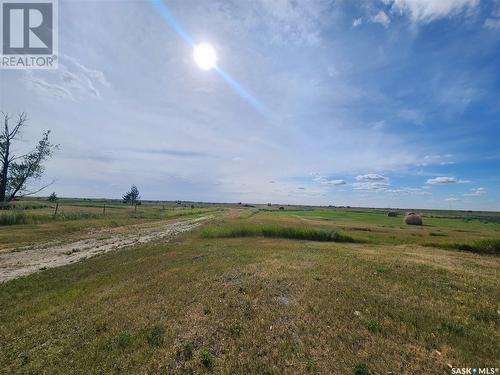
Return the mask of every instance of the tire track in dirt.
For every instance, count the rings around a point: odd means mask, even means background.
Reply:
[[[106,230],[95,232],[92,237],[84,238],[67,244],[50,244],[40,245],[33,248],[19,249],[0,252],[0,283],[41,270],[62,266],[114,250],[135,245],[143,244],[158,239],[171,239],[182,233],[196,228],[213,216],[205,216],[196,219],[145,226],[130,226],[124,233],[122,227],[115,230]]]

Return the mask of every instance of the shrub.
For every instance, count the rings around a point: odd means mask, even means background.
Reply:
[[[398,215],[398,213],[393,211],[389,211],[391,212],[388,212],[387,216],[390,217],[397,217]]]

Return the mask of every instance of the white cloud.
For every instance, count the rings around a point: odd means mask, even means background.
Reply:
[[[435,155],[425,155],[424,158],[424,162],[422,163],[418,163],[419,166],[426,166],[432,164],[436,164],[444,166],[445,165],[451,165],[456,163],[450,159],[454,156],[450,154],[443,155],[439,155],[437,154]]]
[[[327,73],[329,77],[336,77],[338,74],[338,70],[334,67],[336,66],[330,65],[327,69]]]
[[[386,189],[385,192],[390,193],[396,194],[413,195],[432,195],[432,193],[428,191],[426,191],[421,188],[401,187],[403,188],[393,189]]]
[[[490,29],[494,30],[495,29],[500,29],[500,18],[487,18],[484,23],[484,27]]]
[[[449,197],[445,199],[445,201],[452,202],[458,201],[460,200],[454,197]]]
[[[88,98],[101,99],[101,93],[97,87],[99,86],[109,88],[111,87],[103,72],[85,67],[74,58],[67,56],[62,56],[61,61],[57,70],[49,71],[27,71],[25,76],[27,88],[39,94],[76,101],[81,98]]]
[[[248,4],[258,4],[253,10],[256,12],[255,17],[265,21],[265,26],[269,32],[273,41],[282,44],[291,42],[300,45],[318,45],[321,41],[321,24],[320,20],[330,6],[330,1],[326,0],[265,0],[261,0],[257,3],[248,2]]]
[[[354,19],[352,23],[352,27],[355,28],[361,25],[362,23],[362,19],[361,17],[359,18]]]
[[[353,189],[356,190],[385,190],[389,185],[389,183],[383,182],[359,182],[353,184]]]
[[[423,125],[424,123],[425,117],[423,113],[421,111],[413,109],[403,109],[398,112],[398,117],[405,121],[410,122],[417,125]]]
[[[462,184],[466,184],[471,182],[470,180],[466,180],[458,179],[454,177],[441,176],[432,179],[428,179],[426,183],[429,185],[448,184],[455,183]]]
[[[335,179],[333,180],[319,173],[312,173],[313,177],[314,175],[313,181],[320,183],[320,184],[337,186],[340,185],[345,185],[347,181],[340,179]]]
[[[26,84],[28,89],[38,94],[45,96],[51,96],[56,98],[60,98],[68,100],[73,101],[75,100],[73,94],[65,87],[57,83],[49,82],[41,78],[34,75],[32,71],[26,71]]]
[[[408,14],[413,23],[429,23],[437,19],[453,16],[457,15],[467,10],[470,11],[479,5],[480,1],[478,0],[394,0],[392,5],[391,10],[403,14]]]
[[[465,196],[481,196],[485,194],[486,194],[486,189],[482,187],[478,187],[480,188],[473,189],[468,193],[462,194]]]
[[[386,177],[379,174],[375,174],[371,173],[370,174],[360,175],[359,174],[356,178],[356,180],[361,181],[386,181],[386,183],[389,179]]]
[[[430,185],[447,184],[453,183],[457,183],[458,181],[455,177],[451,177],[441,176],[442,177],[437,177],[432,179],[428,179],[426,183]]]
[[[373,124],[372,127],[373,130],[382,130],[385,126],[385,121],[383,120],[379,121],[378,121]]]
[[[379,11],[376,15],[371,18],[371,21],[375,23],[379,23],[380,24],[386,28],[389,26],[390,22],[390,20],[386,13],[383,11]]]
[[[328,180],[324,182],[325,184],[330,185],[338,186],[339,185],[345,185],[346,183],[346,181],[344,180],[340,180],[341,179],[337,180]]]

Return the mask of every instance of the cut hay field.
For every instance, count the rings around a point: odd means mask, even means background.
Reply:
[[[388,218],[386,210],[291,207],[258,206],[245,208],[240,205],[185,207],[174,204],[154,204],[138,207],[139,215],[117,204],[108,216],[76,217],[72,219],[38,220],[32,218],[25,223],[0,226],[1,252],[27,244],[35,250],[50,240],[71,241],[106,227],[119,227],[126,231],[131,224],[174,221],[195,217],[209,213],[213,217],[200,227],[168,240],[162,238],[110,252],[63,267],[48,269],[0,284],[0,373],[95,374],[123,373],[154,374],[451,374],[451,367],[500,367],[500,215],[495,213],[422,211],[424,226],[403,225],[403,215]],[[73,201],[73,211],[102,210],[87,202]]]

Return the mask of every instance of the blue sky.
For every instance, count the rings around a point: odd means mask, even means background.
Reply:
[[[218,54],[218,65],[262,105],[260,109],[237,93],[215,70],[202,71],[193,62],[192,47],[167,23],[150,0],[138,1],[59,1],[59,69],[54,71],[0,71],[0,109],[10,112],[28,111],[30,120],[20,147],[26,147],[45,129],[52,129],[54,140],[62,147],[48,164],[45,180],[57,179],[52,188],[61,196],[118,197],[134,182],[139,188],[144,199],[155,199],[265,203],[269,202],[357,206],[500,210],[500,1],[460,0],[379,0],[354,2],[345,0],[163,1],[194,41],[212,43]]]

